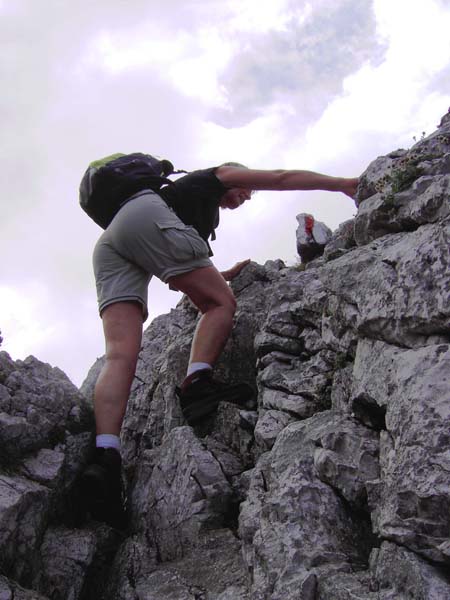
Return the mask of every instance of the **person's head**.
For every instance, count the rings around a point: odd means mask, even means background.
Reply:
[[[247,200],[249,200],[253,192],[251,189],[234,187],[229,189],[222,197],[220,203],[220,208],[227,208],[233,210],[237,208],[243,204]],[[221,166],[237,167],[236,168],[248,169],[248,167],[240,163],[236,162],[227,162],[220,165]]]
[[[227,166],[241,168],[248,169],[248,167],[247,166],[237,162],[225,162],[227,163],[223,163],[218,167]]]

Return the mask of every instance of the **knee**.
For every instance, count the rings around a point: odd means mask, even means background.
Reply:
[[[113,369],[129,376],[133,376],[135,372],[137,363],[138,355],[137,353],[127,352],[116,349],[111,349],[107,351],[105,356],[106,362],[105,367]]]
[[[210,300],[203,303],[199,308],[203,314],[210,311],[214,309],[220,309],[232,318],[236,311],[237,305],[236,300],[234,296],[230,290],[230,293]]]

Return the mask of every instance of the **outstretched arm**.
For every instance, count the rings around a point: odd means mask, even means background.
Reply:
[[[295,190],[315,190],[338,191],[352,197],[356,194],[358,183],[358,178],[350,178],[334,177],[310,171],[298,170],[258,170],[233,167],[223,166],[218,168],[215,174],[223,184],[229,187],[247,188],[253,190],[276,190],[280,191]]]

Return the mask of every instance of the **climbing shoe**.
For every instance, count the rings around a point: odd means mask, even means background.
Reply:
[[[96,448],[93,459],[82,472],[79,479],[79,492],[87,510],[93,519],[103,522],[116,529],[123,530],[126,526],[126,518],[124,497],[121,472],[121,455],[115,448]]]
[[[229,385],[217,381],[212,378],[212,371],[208,369],[197,371],[185,379],[181,387],[176,389],[176,393],[179,399],[183,415],[189,425],[194,426],[215,413],[220,402],[229,402],[237,405],[245,409],[249,409],[254,408],[255,404],[256,396],[254,389],[249,385],[244,383]]]

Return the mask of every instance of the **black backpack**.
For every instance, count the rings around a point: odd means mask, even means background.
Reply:
[[[79,201],[82,208],[101,228],[106,229],[121,207],[136,193],[146,189],[158,192],[163,185],[174,183],[167,177],[174,173],[183,173],[187,171],[175,171],[171,161],[156,158],[150,155],[141,153],[123,154],[118,153],[93,162],[89,166],[81,180],[79,194]]]

